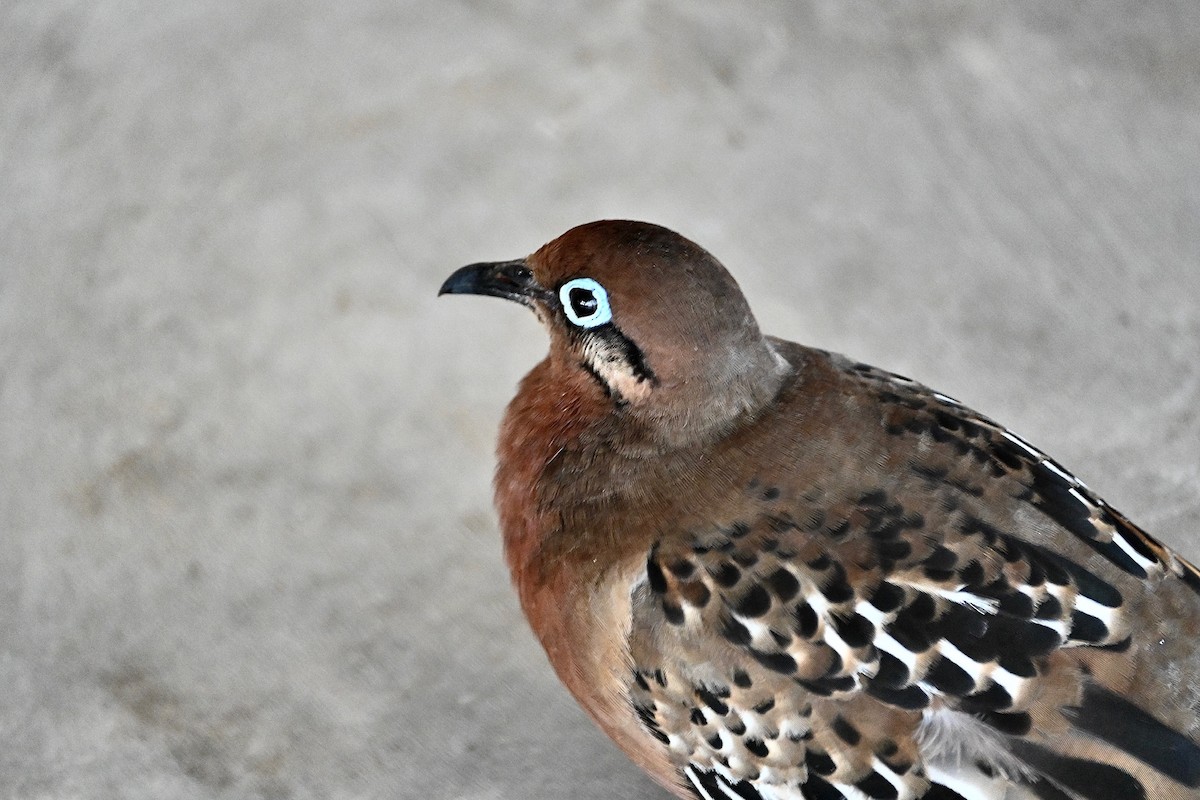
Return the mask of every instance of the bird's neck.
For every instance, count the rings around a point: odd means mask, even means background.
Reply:
[[[560,493],[573,491],[567,474],[556,478],[555,471],[568,470],[567,464],[575,463],[587,440],[596,438],[597,431],[612,423],[613,410],[611,401],[602,394],[589,376],[547,358],[526,375],[508,408],[501,426],[497,450],[498,465],[495,480],[495,500],[503,534],[506,559],[523,604],[527,606],[533,601],[529,586],[537,581],[530,573],[544,539],[561,524],[553,518],[552,509],[563,501]]]
[[[792,372],[792,367],[775,349],[769,340],[758,337],[756,329],[753,340],[739,343],[736,347],[712,347],[701,360],[693,354],[680,354],[677,360],[702,368],[701,372],[672,375],[670,371],[664,370],[664,380],[655,388],[652,402],[629,407],[619,447],[629,454],[639,454],[653,458],[666,453],[711,444],[758,415],[776,397]]]
[[[677,388],[676,409],[665,403],[660,412],[646,412],[634,406],[618,407],[587,372],[551,355],[524,377],[499,430],[495,495],[509,568],[527,612],[536,601],[533,595],[558,557],[546,557],[563,544],[551,542],[556,533],[568,532],[573,556],[588,548],[576,534],[581,522],[568,517],[598,507],[628,505],[643,493],[648,475],[668,469],[671,464],[689,462],[672,456],[713,442],[753,417],[777,394],[792,368],[765,340],[756,362],[745,361],[742,373],[730,372],[723,381],[708,383],[709,398],[700,412],[689,410],[689,394],[692,407],[696,405],[698,389],[685,385]]]

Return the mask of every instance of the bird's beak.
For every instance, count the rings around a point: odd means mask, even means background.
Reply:
[[[473,294],[499,297],[531,306],[533,298],[543,292],[523,258],[513,261],[471,264],[455,271],[440,287],[438,294]]]

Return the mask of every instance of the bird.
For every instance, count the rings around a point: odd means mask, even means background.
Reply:
[[[837,354],[764,335],[735,280],[714,256],[685,237],[652,223],[604,219],[573,228],[523,259],[471,264],[452,273],[438,293],[496,296],[529,307],[549,334],[549,354],[522,379],[499,428],[494,495],[506,560],[523,612],[563,685],[615,744],[666,790],[688,800],[1147,800],[1200,799],[1200,571],[1108,504],[1054,459],[1011,430],[919,382]]]

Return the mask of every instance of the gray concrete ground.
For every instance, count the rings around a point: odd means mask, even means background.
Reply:
[[[520,256],[573,224],[601,217],[639,217],[671,226],[707,245],[739,277],[766,329],[911,374],[1004,421],[1057,456],[1117,506],[1190,556],[1200,556],[1200,22],[1196,2],[907,4],[658,2],[142,1],[10,0],[0,8],[0,703],[0,798],[457,798],[464,800],[663,797],[588,722],[557,684],[519,614],[502,565],[489,491],[494,428],[519,376],[542,354],[546,340],[529,314],[496,301],[434,297],[441,278],[467,261]]]

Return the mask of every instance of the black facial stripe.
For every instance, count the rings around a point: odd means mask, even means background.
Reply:
[[[619,359],[625,363],[638,381],[647,381],[652,385],[658,385],[658,380],[655,374],[646,361],[643,352],[612,323],[608,323],[586,331],[585,335],[589,335],[598,339],[602,342],[602,348],[610,353],[614,352]]]
[[[658,383],[657,376],[647,363],[641,350],[612,323],[607,323],[591,329],[575,329],[574,336],[581,350],[587,348],[594,352],[596,360],[613,364],[621,364],[629,370],[638,382],[649,382],[652,386]],[[580,366],[592,376],[611,400],[619,407],[627,405],[627,401],[604,379],[596,365],[584,357],[580,362]]]

